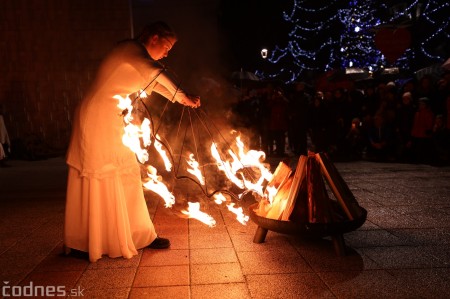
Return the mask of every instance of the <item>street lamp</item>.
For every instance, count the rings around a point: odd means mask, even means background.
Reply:
[[[264,48],[261,50],[261,55],[263,59],[266,59],[268,54],[268,49]]]

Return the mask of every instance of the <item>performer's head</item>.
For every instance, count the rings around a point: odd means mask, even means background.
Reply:
[[[145,26],[142,32],[137,38],[146,48],[150,56],[155,60],[159,60],[165,57],[167,57],[169,52],[177,41],[177,37],[174,31],[166,23],[161,21],[157,21],[149,24]]]

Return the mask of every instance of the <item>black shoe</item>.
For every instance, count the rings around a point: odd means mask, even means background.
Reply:
[[[62,254],[63,256],[75,258],[89,261],[89,253],[87,252],[82,251],[70,248],[65,248],[63,253]]]
[[[165,249],[169,247],[170,247],[170,242],[168,239],[164,238],[157,237],[148,247],[148,248],[155,249]]]

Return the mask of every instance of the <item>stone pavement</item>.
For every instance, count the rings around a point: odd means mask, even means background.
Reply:
[[[170,209],[164,208],[162,201],[153,198],[148,201],[149,211],[160,235],[171,239],[172,245],[168,250],[140,250],[139,255],[129,260],[104,258],[93,264],[81,258],[62,256],[62,238],[66,177],[66,168],[62,156],[40,161],[9,161],[10,168],[0,168],[0,286],[5,299],[10,294],[28,295],[32,288],[37,292],[41,286],[50,295],[81,295],[85,298],[313,298],[450,298],[450,167],[435,167],[424,165],[390,164],[364,162],[334,163],[362,207],[368,211],[367,221],[357,230],[344,235],[347,255],[338,257],[329,238],[310,240],[297,236],[281,234],[269,231],[264,243],[256,244],[253,240],[257,226],[250,220],[244,227],[223,207],[212,205],[208,211],[217,221],[216,227],[211,228],[193,219],[181,219]],[[244,206],[252,203],[245,200],[240,203]]]

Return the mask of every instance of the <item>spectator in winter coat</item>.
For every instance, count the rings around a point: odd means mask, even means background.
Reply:
[[[415,114],[411,133],[412,141],[412,149],[414,162],[419,163],[428,163],[432,162],[433,154],[432,131],[434,123],[434,114],[429,104],[430,99],[423,97],[419,99],[418,109]]]

